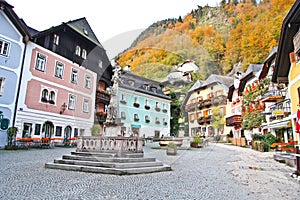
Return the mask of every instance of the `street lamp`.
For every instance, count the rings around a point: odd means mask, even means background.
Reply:
[[[62,105],[61,106],[60,114],[64,113],[65,109],[66,111],[67,105],[65,103]]]

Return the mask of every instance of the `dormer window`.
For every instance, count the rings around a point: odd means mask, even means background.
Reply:
[[[144,84],[143,87],[144,88],[142,89],[149,90],[149,85],[148,84]]]
[[[155,87],[151,87],[151,91],[155,93],[157,92],[157,88]]]
[[[81,55],[81,50],[80,46],[77,45],[75,50],[75,54],[79,56]]]
[[[128,80],[128,84],[131,86],[134,86],[134,81],[132,80]]]
[[[59,35],[55,34],[54,35],[53,42],[55,45],[59,45]]]

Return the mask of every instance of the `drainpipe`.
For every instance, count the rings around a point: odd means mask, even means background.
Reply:
[[[24,49],[23,54],[22,60],[20,73],[18,86],[17,90],[16,99],[14,110],[13,120],[12,127],[15,127],[16,114],[17,112],[19,97],[20,91],[22,80],[23,73],[24,67],[25,57],[27,48],[28,40],[29,42],[29,37],[27,36],[25,36],[23,40],[23,41],[25,45]]]

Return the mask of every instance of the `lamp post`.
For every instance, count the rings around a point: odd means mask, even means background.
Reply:
[[[62,105],[61,106],[60,114],[64,113],[64,111],[65,111],[67,107],[66,103],[65,103]]]

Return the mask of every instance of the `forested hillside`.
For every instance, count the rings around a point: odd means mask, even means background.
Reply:
[[[257,4],[255,0],[231,0],[230,2],[223,0],[218,7],[197,7],[184,17],[179,16],[177,19],[169,19],[160,21],[153,24],[143,32],[140,35],[127,50],[120,54],[117,59],[118,64],[122,66],[130,65],[133,72],[151,79],[162,80],[173,67],[188,59],[195,61],[200,68],[197,78],[206,79],[211,73],[222,74],[227,74],[232,68],[234,64],[241,62],[244,71],[250,63],[262,63],[273,47],[278,45],[282,21],[293,4],[296,0],[264,0]]]

